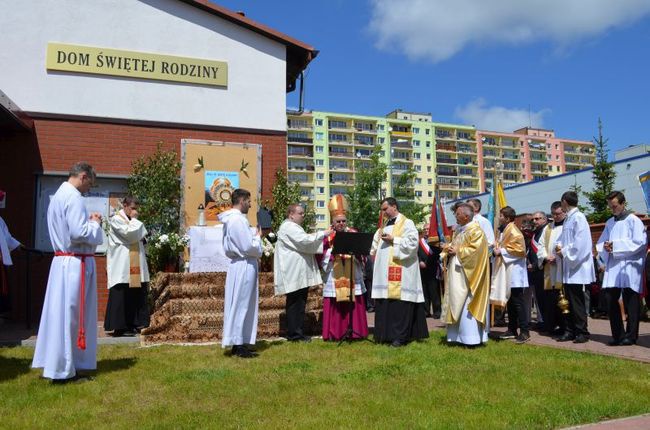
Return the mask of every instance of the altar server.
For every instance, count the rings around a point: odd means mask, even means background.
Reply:
[[[572,191],[567,191],[562,195],[561,200],[562,207],[567,215],[560,238],[556,242],[556,255],[562,259],[563,281],[563,286],[569,302],[569,313],[566,332],[556,340],[560,342],[572,341],[576,343],[584,343],[588,341],[589,337],[585,299],[585,287],[595,281],[595,276],[592,251],[592,240],[589,225],[584,214],[578,210],[578,195]]]
[[[77,375],[78,370],[96,370],[97,311],[96,270],[94,255],[96,247],[104,241],[101,225],[102,218],[99,213],[88,214],[81,194],[89,191],[95,180],[95,171],[88,163],[80,162],[72,167],[67,181],[62,184],[51,199],[47,213],[48,230],[55,254],[51,265],[32,366],[36,368],[43,368],[43,376],[57,382],[88,379],[87,375]]]
[[[642,279],[645,261],[647,236],[644,225],[638,217],[625,209],[626,200],[624,194],[619,191],[614,191],[607,196],[608,205],[614,216],[607,220],[604,230],[597,243],[597,248],[599,255],[605,263],[605,269],[602,287],[607,296],[609,318],[612,335],[611,346],[635,344],[638,338],[639,324],[641,305],[640,294],[642,290]],[[623,323],[619,303],[621,292],[627,319],[627,326],[623,331]]]
[[[259,228],[256,233],[251,227],[246,216],[251,205],[251,195],[249,191],[242,189],[237,189],[231,194],[233,208],[219,215],[219,220],[224,224],[223,245],[225,255],[232,260],[228,267],[225,290],[223,331],[222,338],[222,348],[232,346],[232,356],[244,358],[253,358],[258,354],[245,345],[255,345],[256,340],[258,317],[258,260],[262,255],[260,232]]]

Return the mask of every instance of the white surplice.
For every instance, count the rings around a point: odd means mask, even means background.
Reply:
[[[224,225],[223,245],[224,253],[231,261],[227,273],[225,291],[222,342],[224,348],[234,345],[255,344],[257,331],[258,317],[258,299],[259,295],[258,282],[258,260],[262,255],[261,240],[259,236],[253,232],[247,218],[240,210],[233,208],[219,215],[219,219]]]
[[[84,324],[86,336],[86,349],[82,350],[77,347],[77,337],[79,325],[79,315],[81,272],[81,258],[72,256],[55,256],[52,261],[40,323],[32,367],[43,368],[43,377],[54,379],[66,379],[75,376],[77,370],[91,370],[96,368],[97,314],[96,269],[94,257],[86,257]],[[78,254],[94,254],[96,247],[103,242],[103,233],[100,224],[90,220],[80,192],[68,182],[64,182],[51,199],[47,214],[48,231],[54,250]]]
[[[20,242],[14,238],[10,233],[6,224],[4,220],[0,216],[0,254],[3,265],[8,266],[13,265],[12,259],[10,253],[12,251],[20,245]]]
[[[504,265],[505,265],[505,270],[507,286],[508,290],[515,288],[525,288],[529,287],[526,261],[526,257],[520,257],[509,254],[505,247],[501,247],[500,250]]]
[[[372,299],[388,299],[388,277],[391,248],[393,258],[398,260],[402,268],[401,279],[400,300],[417,303],[423,303],[424,299],[417,252],[419,245],[419,237],[418,232],[412,220],[406,218],[401,237],[394,238],[392,245],[381,239],[380,234],[381,229],[376,232],[373,239],[371,254],[375,256],[373,274]],[[394,224],[383,228],[384,234],[393,234]],[[404,215],[398,214],[395,224],[399,223]]]
[[[128,284],[130,273],[130,261],[129,248],[132,244],[139,243],[139,254],[141,281],[142,283],[149,282],[149,274],[143,240],[147,234],[147,230],[142,222],[134,218],[129,219],[122,209],[109,219],[109,224],[107,258],[108,289],[118,284]]]
[[[283,295],[309,287],[319,285],[323,283],[319,268],[314,255],[323,252],[323,246],[324,230],[308,235],[301,226],[290,220],[285,220],[281,225],[277,233],[277,240],[274,253],[274,273],[275,295]]]
[[[491,247],[494,245],[495,238],[494,229],[492,225],[487,218],[483,217],[480,213],[474,214],[473,221],[477,222],[481,228],[485,235],[488,246]]]
[[[561,244],[562,254],[562,267],[563,273],[562,278],[563,284],[577,284],[584,285],[589,284],[595,281],[595,276],[593,262],[591,233],[586,218],[577,208],[572,208],[568,213],[563,225],[562,233],[556,243]]]
[[[633,214],[629,214],[623,219],[617,222],[613,216],[606,223],[605,228],[596,245],[599,255],[606,264],[603,279],[602,288],[629,288],[637,293],[641,293],[642,285],[642,277],[647,247],[647,237],[644,225],[640,219]],[[613,246],[613,253],[608,252],[604,248],[605,241],[611,241]]]

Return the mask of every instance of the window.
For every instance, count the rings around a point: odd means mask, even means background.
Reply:
[[[413,156],[413,158],[419,160],[421,158],[421,154],[419,153],[414,153]]]
[[[419,185],[420,183],[421,185],[421,178],[415,178],[415,184]]]
[[[324,149],[324,147],[320,145],[317,145],[316,148],[316,153],[323,153]]]
[[[433,192],[432,191],[428,191],[428,197],[433,197]]]
[[[415,165],[414,168],[415,171],[420,172],[421,170],[421,166],[419,165]]]
[[[322,126],[323,124],[323,119],[315,119],[315,125],[318,126]]]
[[[321,200],[318,200],[317,203],[317,207],[320,208],[324,208],[325,206],[325,201]]]
[[[378,141],[380,144],[384,144],[385,140],[385,138],[384,137],[380,137],[379,136]]]
[[[427,172],[431,172],[432,170],[431,166],[427,166]]]
[[[429,148],[430,148],[431,144],[431,143],[430,141],[426,141],[426,147]]]
[[[324,223],[325,219],[325,215],[323,214],[317,214],[316,216],[316,220],[319,221],[323,221]]]
[[[324,180],[324,173],[317,173],[316,175],[316,179],[319,180]]]
[[[422,197],[422,191],[415,191],[415,196],[418,197]]]
[[[559,148],[559,144],[555,144],[555,149],[558,150]]]
[[[314,132],[315,139],[318,140],[323,140],[324,136],[324,133],[322,132],[316,132],[315,134]]]
[[[430,133],[430,129],[426,129],[425,132],[426,135],[429,135]]]
[[[329,128],[332,129],[332,128],[345,129],[347,128],[347,122],[338,120],[329,120]]]
[[[560,160],[560,156],[558,155],[556,155],[556,161],[559,161]]]
[[[324,160],[320,159],[316,159],[315,161],[315,165],[318,166],[324,166]]]
[[[414,128],[413,126],[412,131],[414,134],[419,134],[419,128],[415,127]]]
[[[319,194],[324,194],[325,192],[325,188],[323,187],[317,187],[318,193]]]
[[[418,140],[413,140],[413,146],[418,147],[420,146],[420,141]]]
[[[432,180],[430,177],[428,180],[427,178],[427,183],[428,185],[432,185]]]
[[[384,125],[382,124],[378,124],[377,126],[377,130],[380,131],[384,131]]]
[[[427,160],[431,160],[431,154],[426,154],[426,158]]]

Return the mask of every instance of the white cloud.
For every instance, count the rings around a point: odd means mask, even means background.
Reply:
[[[563,49],[578,42],[598,35],[611,29],[632,24],[650,14],[650,2],[646,0],[371,0],[372,14],[369,29],[376,38],[376,46],[383,50],[403,52],[411,59],[425,59],[435,63],[446,60],[470,45],[517,45],[546,40],[553,42],[558,48]]]
[[[544,128],[544,116],[550,113],[551,109],[543,109],[539,111],[530,111],[525,108],[515,108],[511,109],[498,106],[488,106],[484,99],[480,98],[470,101],[467,105],[456,108],[454,115],[465,123],[475,125],[478,129],[505,132],[511,132],[517,129],[528,126],[539,128]]]

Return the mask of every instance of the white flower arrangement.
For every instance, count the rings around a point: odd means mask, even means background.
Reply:
[[[272,244],[266,236],[262,240],[262,248],[263,254],[266,258],[271,257],[274,253],[274,247],[273,242]]]
[[[151,239],[150,244],[151,245],[160,250],[166,249],[165,250],[172,254],[177,254],[181,252],[188,246],[189,242],[189,236],[176,233],[169,233],[167,234],[162,234],[155,236]]]

